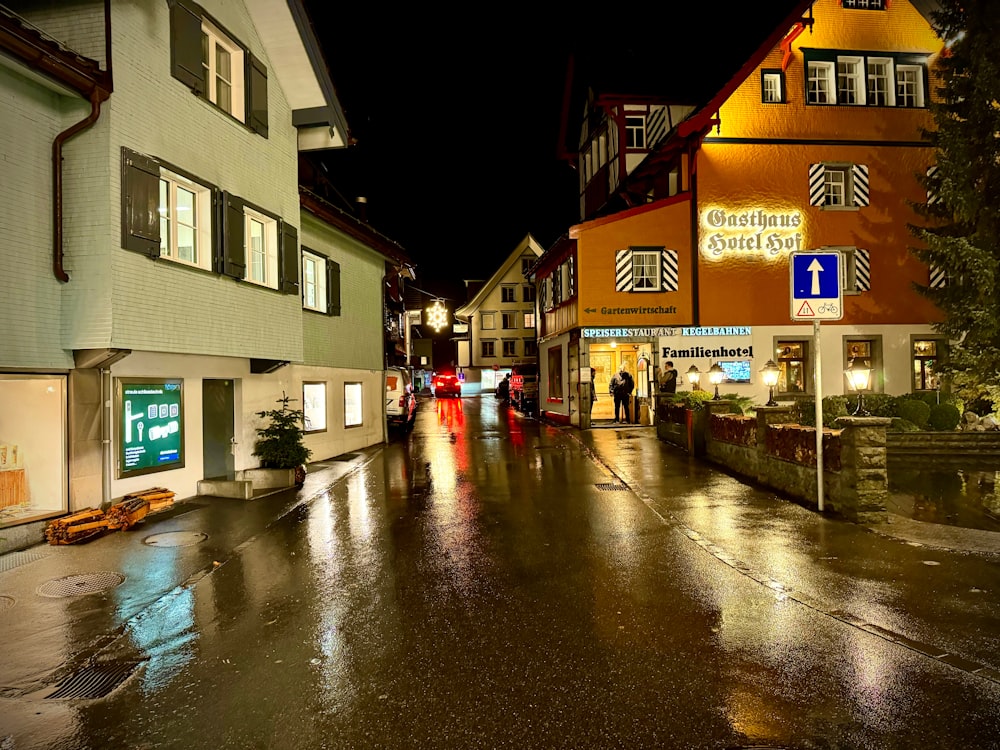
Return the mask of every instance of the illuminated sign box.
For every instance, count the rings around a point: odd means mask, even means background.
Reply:
[[[182,379],[116,378],[117,409],[118,477],[122,478],[184,467],[184,430],[183,383]]]

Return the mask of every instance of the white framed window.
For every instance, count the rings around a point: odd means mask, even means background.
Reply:
[[[867,62],[867,78],[868,102],[873,105],[882,106],[895,106],[895,93],[893,83],[894,78],[893,71],[893,59],[885,57],[868,57]]]
[[[834,63],[829,61],[809,61],[808,66],[807,91],[807,102],[813,104],[835,104],[834,71]]]
[[[659,283],[660,253],[655,251],[637,251],[632,253],[632,291],[659,291]]]
[[[870,201],[869,170],[867,165],[838,163],[821,163],[810,165],[809,176],[809,187],[810,205],[822,207],[827,210],[851,210],[869,205]]]
[[[211,190],[177,174],[161,168],[159,180],[159,195],[160,257],[208,270],[212,268],[211,234],[212,230]]]
[[[763,70],[761,76],[762,103],[785,103],[784,78],[783,73],[779,70]]]
[[[849,170],[845,167],[827,167],[824,174],[824,205],[828,207],[843,207],[848,205],[847,201],[849,186]]]
[[[243,83],[245,62],[243,49],[220,30],[206,20],[202,20],[202,62],[206,87],[206,97],[218,107],[240,121],[245,121],[244,85]]]
[[[912,65],[897,65],[896,70],[896,105],[904,107],[924,107],[923,71],[920,66]]]
[[[626,137],[626,147],[630,149],[646,149],[646,120],[645,115],[632,114],[625,117]]]
[[[842,6],[846,9],[871,10],[886,10],[887,0],[842,0]]]
[[[525,312],[523,315],[523,327],[526,329],[535,329],[535,312]]]
[[[837,57],[837,78],[838,84],[837,103],[848,105],[864,105],[866,100],[865,93],[864,60],[860,57]]]
[[[363,392],[362,383],[358,382],[348,382],[344,384],[344,401],[345,427],[351,427],[363,425]]]
[[[246,266],[245,280],[263,286],[278,289],[278,229],[276,220],[248,207],[244,207],[244,239]]]
[[[328,306],[326,258],[303,249],[302,254],[302,284],[303,308],[322,313],[328,313]]]
[[[490,312],[486,313],[481,313],[481,324],[480,326],[482,330],[495,330],[495,313]]]
[[[303,382],[303,399],[304,427],[306,432],[321,432],[327,430],[327,384],[323,382]]]
[[[503,357],[516,357],[516,340],[503,340],[502,345]]]

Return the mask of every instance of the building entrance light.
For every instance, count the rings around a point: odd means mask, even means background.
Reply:
[[[780,369],[776,363],[772,360],[768,360],[761,370],[762,379],[764,383],[769,389],[769,399],[764,406],[770,407],[778,405],[774,398],[774,388],[777,384],[780,376]]]
[[[845,371],[849,384],[853,390],[858,394],[858,400],[856,408],[851,416],[870,416],[870,414],[863,406],[863,392],[869,388],[870,383],[871,369],[866,360],[862,359],[852,359]]]
[[[725,375],[725,372],[721,366],[716,361],[710,368],[708,372],[710,381],[714,386],[714,393],[713,400],[720,400],[719,385],[722,381]]]

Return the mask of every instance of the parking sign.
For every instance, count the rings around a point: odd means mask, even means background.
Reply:
[[[842,255],[836,252],[794,252],[789,255],[791,315],[792,320],[839,320],[843,318],[842,273]]]

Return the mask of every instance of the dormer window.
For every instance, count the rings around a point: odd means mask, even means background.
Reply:
[[[869,10],[886,10],[888,0],[842,0],[842,6],[846,9]]]

